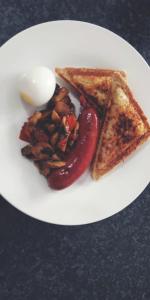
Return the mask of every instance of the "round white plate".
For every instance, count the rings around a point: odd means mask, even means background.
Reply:
[[[38,25],[30,28],[18,34],[3,45],[0,49],[0,192],[10,203],[23,212],[40,220],[53,223],[73,225],[82,224],[98,221],[113,215],[121,210],[131,203],[143,190],[149,182],[150,174],[149,162],[150,152],[150,144],[147,142],[124,162],[97,182],[92,181],[88,172],[70,187],[61,191],[55,191],[50,189],[45,178],[40,175],[37,170],[31,162],[21,156],[20,150],[23,143],[18,138],[21,127],[26,119],[28,114],[21,102],[18,95],[17,88],[17,78],[19,74],[31,68],[32,66],[41,64],[48,66],[53,69],[57,67],[69,66],[109,68],[125,70],[128,75],[128,81],[135,95],[148,118],[150,118],[150,71],[148,66],[144,60],[136,50],[120,37],[110,31],[100,27],[87,23],[75,21],[55,21]]]

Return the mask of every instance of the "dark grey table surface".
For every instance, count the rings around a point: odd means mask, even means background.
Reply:
[[[25,215],[14,208],[1,197],[0,201],[0,300],[66,300],[70,299],[85,300],[120,300],[125,299],[130,300],[150,300],[150,294],[150,184],[145,190],[129,207],[110,218],[94,224],[74,227],[60,226],[39,222]],[[32,25],[47,21],[62,19],[68,19],[81,20],[94,23],[110,29],[120,35],[128,41],[141,53],[148,63],[150,63],[150,0],[120,0],[93,1],[87,0],[38,0],[34,1],[10,0],[0,0],[0,46],[15,34]]]

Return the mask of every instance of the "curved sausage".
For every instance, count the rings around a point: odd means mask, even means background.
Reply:
[[[99,120],[95,108],[88,107],[83,110],[79,118],[79,136],[77,142],[74,149],[69,153],[65,166],[58,169],[52,171],[48,178],[48,183],[51,188],[58,189],[62,189],[67,187],[71,185],[74,181],[78,179],[89,166],[93,158],[96,148],[97,141],[99,133]]]

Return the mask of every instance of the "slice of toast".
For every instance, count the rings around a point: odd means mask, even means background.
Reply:
[[[103,122],[103,126],[101,130],[95,158],[92,167],[92,175],[93,179],[97,179],[109,171],[125,158],[150,136],[150,127],[144,114],[134,98],[126,82],[126,74],[122,71],[97,69],[77,68],[68,68],[60,69],[56,68],[56,73],[70,84],[91,103],[96,104],[98,109],[100,118]]]
[[[117,71],[106,69],[100,69],[78,68],[56,68],[55,70],[58,75],[65,80],[74,87],[77,92],[82,95],[91,103],[96,106],[99,112],[101,118],[104,118],[105,114],[106,111],[110,104],[111,95],[112,75],[116,72],[120,74],[125,80],[126,76],[125,72],[121,71]]]
[[[122,161],[141,144],[150,136],[150,127],[148,122],[143,112],[134,98],[132,93],[127,84],[122,78],[119,73],[114,73],[112,77],[112,86],[111,88],[112,102],[107,112],[98,147],[95,159],[93,163],[92,170],[92,175],[93,179],[97,179],[106,173]]]

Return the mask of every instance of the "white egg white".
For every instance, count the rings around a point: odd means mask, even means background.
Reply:
[[[40,106],[46,104],[52,97],[54,93],[56,85],[56,79],[54,74],[49,68],[42,66],[37,66],[30,71],[26,73],[22,74],[19,84],[19,90],[21,97],[25,102],[29,103],[34,106]]]

